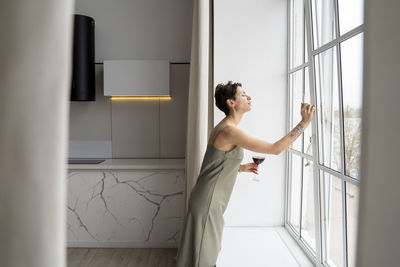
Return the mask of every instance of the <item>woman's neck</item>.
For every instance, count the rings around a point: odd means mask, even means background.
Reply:
[[[233,124],[236,126],[238,125],[241,119],[243,114],[236,113],[233,113],[229,114],[229,115],[225,117],[225,121]]]

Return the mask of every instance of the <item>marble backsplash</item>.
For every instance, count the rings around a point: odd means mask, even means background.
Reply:
[[[67,246],[72,247],[177,247],[179,241],[184,211],[184,170],[129,170],[125,171],[101,170],[70,170],[67,177],[68,186],[67,229]]]

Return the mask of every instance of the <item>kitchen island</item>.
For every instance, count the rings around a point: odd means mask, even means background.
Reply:
[[[179,241],[184,211],[185,165],[185,159],[107,159],[103,162],[98,164],[68,164],[67,185],[68,189],[67,198],[67,247],[176,247]]]

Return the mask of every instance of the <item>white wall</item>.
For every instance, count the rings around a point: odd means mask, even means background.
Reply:
[[[254,0],[244,1],[220,0],[214,2],[214,88],[219,83],[225,83],[229,80],[242,83],[244,89],[252,98],[252,110],[243,117],[239,127],[251,135],[271,142],[275,142],[286,134],[287,58],[287,1],[277,0]],[[251,181],[251,174],[239,174],[225,217],[226,226],[248,226],[252,225],[267,226],[284,225],[285,159],[285,152],[278,156],[267,154],[265,162],[260,167],[260,177],[262,181],[258,183]],[[214,119],[215,125],[225,116],[216,106],[214,110],[215,115]],[[244,162],[251,162],[251,152],[245,150]]]
[[[163,59],[173,61],[190,61],[190,52],[193,0],[132,0],[128,1],[122,0],[77,0],[75,10],[77,14],[87,15],[95,18],[95,38],[96,46],[95,53],[96,62],[102,61],[106,59]]]
[[[400,143],[399,139],[400,125],[399,115],[400,111],[399,103],[400,95],[399,85],[400,69],[400,36],[399,32],[400,20],[400,2],[395,0],[385,0],[381,1],[365,0],[365,63],[364,111],[363,116],[361,173],[362,177],[360,188],[359,236],[358,241],[357,266],[364,267],[387,266],[399,266],[400,214],[400,189],[399,160]]]

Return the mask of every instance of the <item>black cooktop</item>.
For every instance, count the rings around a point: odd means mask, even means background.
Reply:
[[[104,159],[68,159],[68,164],[97,164],[101,163],[105,161]]]

